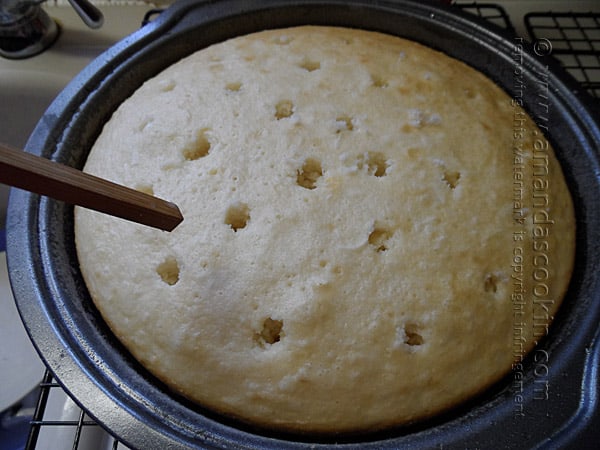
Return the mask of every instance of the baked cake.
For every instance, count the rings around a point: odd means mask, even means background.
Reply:
[[[569,283],[574,257],[575,222],[571,198],[554,152],[538,127],[510,97],[485,76],[462,63],[420,44],[389,35],[352,29],[310,26],[266,31],[238,37],[196,52],[148,81],[118,108],[95,143],[84,170],[178,204],[185,219],[173,232],[165,232],[79,208],[75,210],[77,250],[83,276],[99,312],[134,357],[173,390],[214,411],[268,428],[314,433],[372,431],[424,419],[465,401],[507,375],[546,333]]]

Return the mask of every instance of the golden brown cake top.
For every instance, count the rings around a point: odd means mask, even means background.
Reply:
[[[570,195],[551,147],[528,117],[517,133],[514,118],[526,116],[494,82],[462,63],[416,43],[383,34],[341,28],[301,27],[261,32],[220,43],[189,56],[147,82],[122,105],[107,124],[89,156],[85,170],[177,203],[186,220],[170,234],[77,208],[76,212],[77,247],[82,271],[96,305],[117,336],[143,365],[175,390],[209,408],[259,425],[306,432],[336,432],[377,429],[428,417],[465,400],[499,380],[544,335],[568,285],[574,254],[574,219]]]

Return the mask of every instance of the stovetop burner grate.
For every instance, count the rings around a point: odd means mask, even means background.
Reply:
[[[531,41],[548,40],[552,46],[552,53],[592,96],[600,99],[600,13],[541,13],[533,12],[525,15],[524,20]],[[46,417],[46,405],[52,390],[61,390],[60,385],[54,381],[51,372],[47,371],[39,387],[40,393],[33,417],[25,450],[35,450],[43,428],[56,427],[71,428],[73,437],[72,450],[78,450],[87,433],[91,430],[98,432],[100,426],[80,410],[78,420],[61,421]],[[510,31],[515,30],[510,18],[502,6],[490,3],[469,2],[453,4],[465,11],[483,18]],[[105,439],[103,449],[122,450],[127,448],[117,440],[107,435]]]

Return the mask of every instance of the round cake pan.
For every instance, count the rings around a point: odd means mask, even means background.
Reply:
[[[563,448],[597,444],[600,425],[598,371],[600,364],[600,283],[597,275],[600,268],[600,176],[598,111],[593,103],[544,51],[545,46],[532,45],[484,21],[447,6],[420,1],[244,1],[240,0],[206,1],[183,0],[170,7],[155,20],[102,54],[71,82],[48,109],[29,140],[25,150],[81,169],[92,145],[103,126],[120,103],[130,96],[143,82],[186,55],[214,43],[259,30],[308,24],[343,26],[378,31],[412,39],[457,58],[488,75],[517,102],[522,103],[555,148],[573,196],[577,218],[576,265],[566,298],[546,337],[516,370],[481,396],[429,421],[376,434],[320,436],[278,434],[228,420],[176,396],[141,367],[113,336],[92,303],[80,273],[74,243],[72,206],[18,190],[11,191],[8,215],[8,261],[11,282],[19,311],[38,352],[69,394],[104,427],[133,449],[227,448],[330,448],[344,449],[451,448]]]

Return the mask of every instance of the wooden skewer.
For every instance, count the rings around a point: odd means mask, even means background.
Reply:
[[[141,192],[83,172],[74,168],[22,151],[0,143],[0,182],[15,187],[118,217],[167,231],[172,231],[184,218],[175,204]]]

